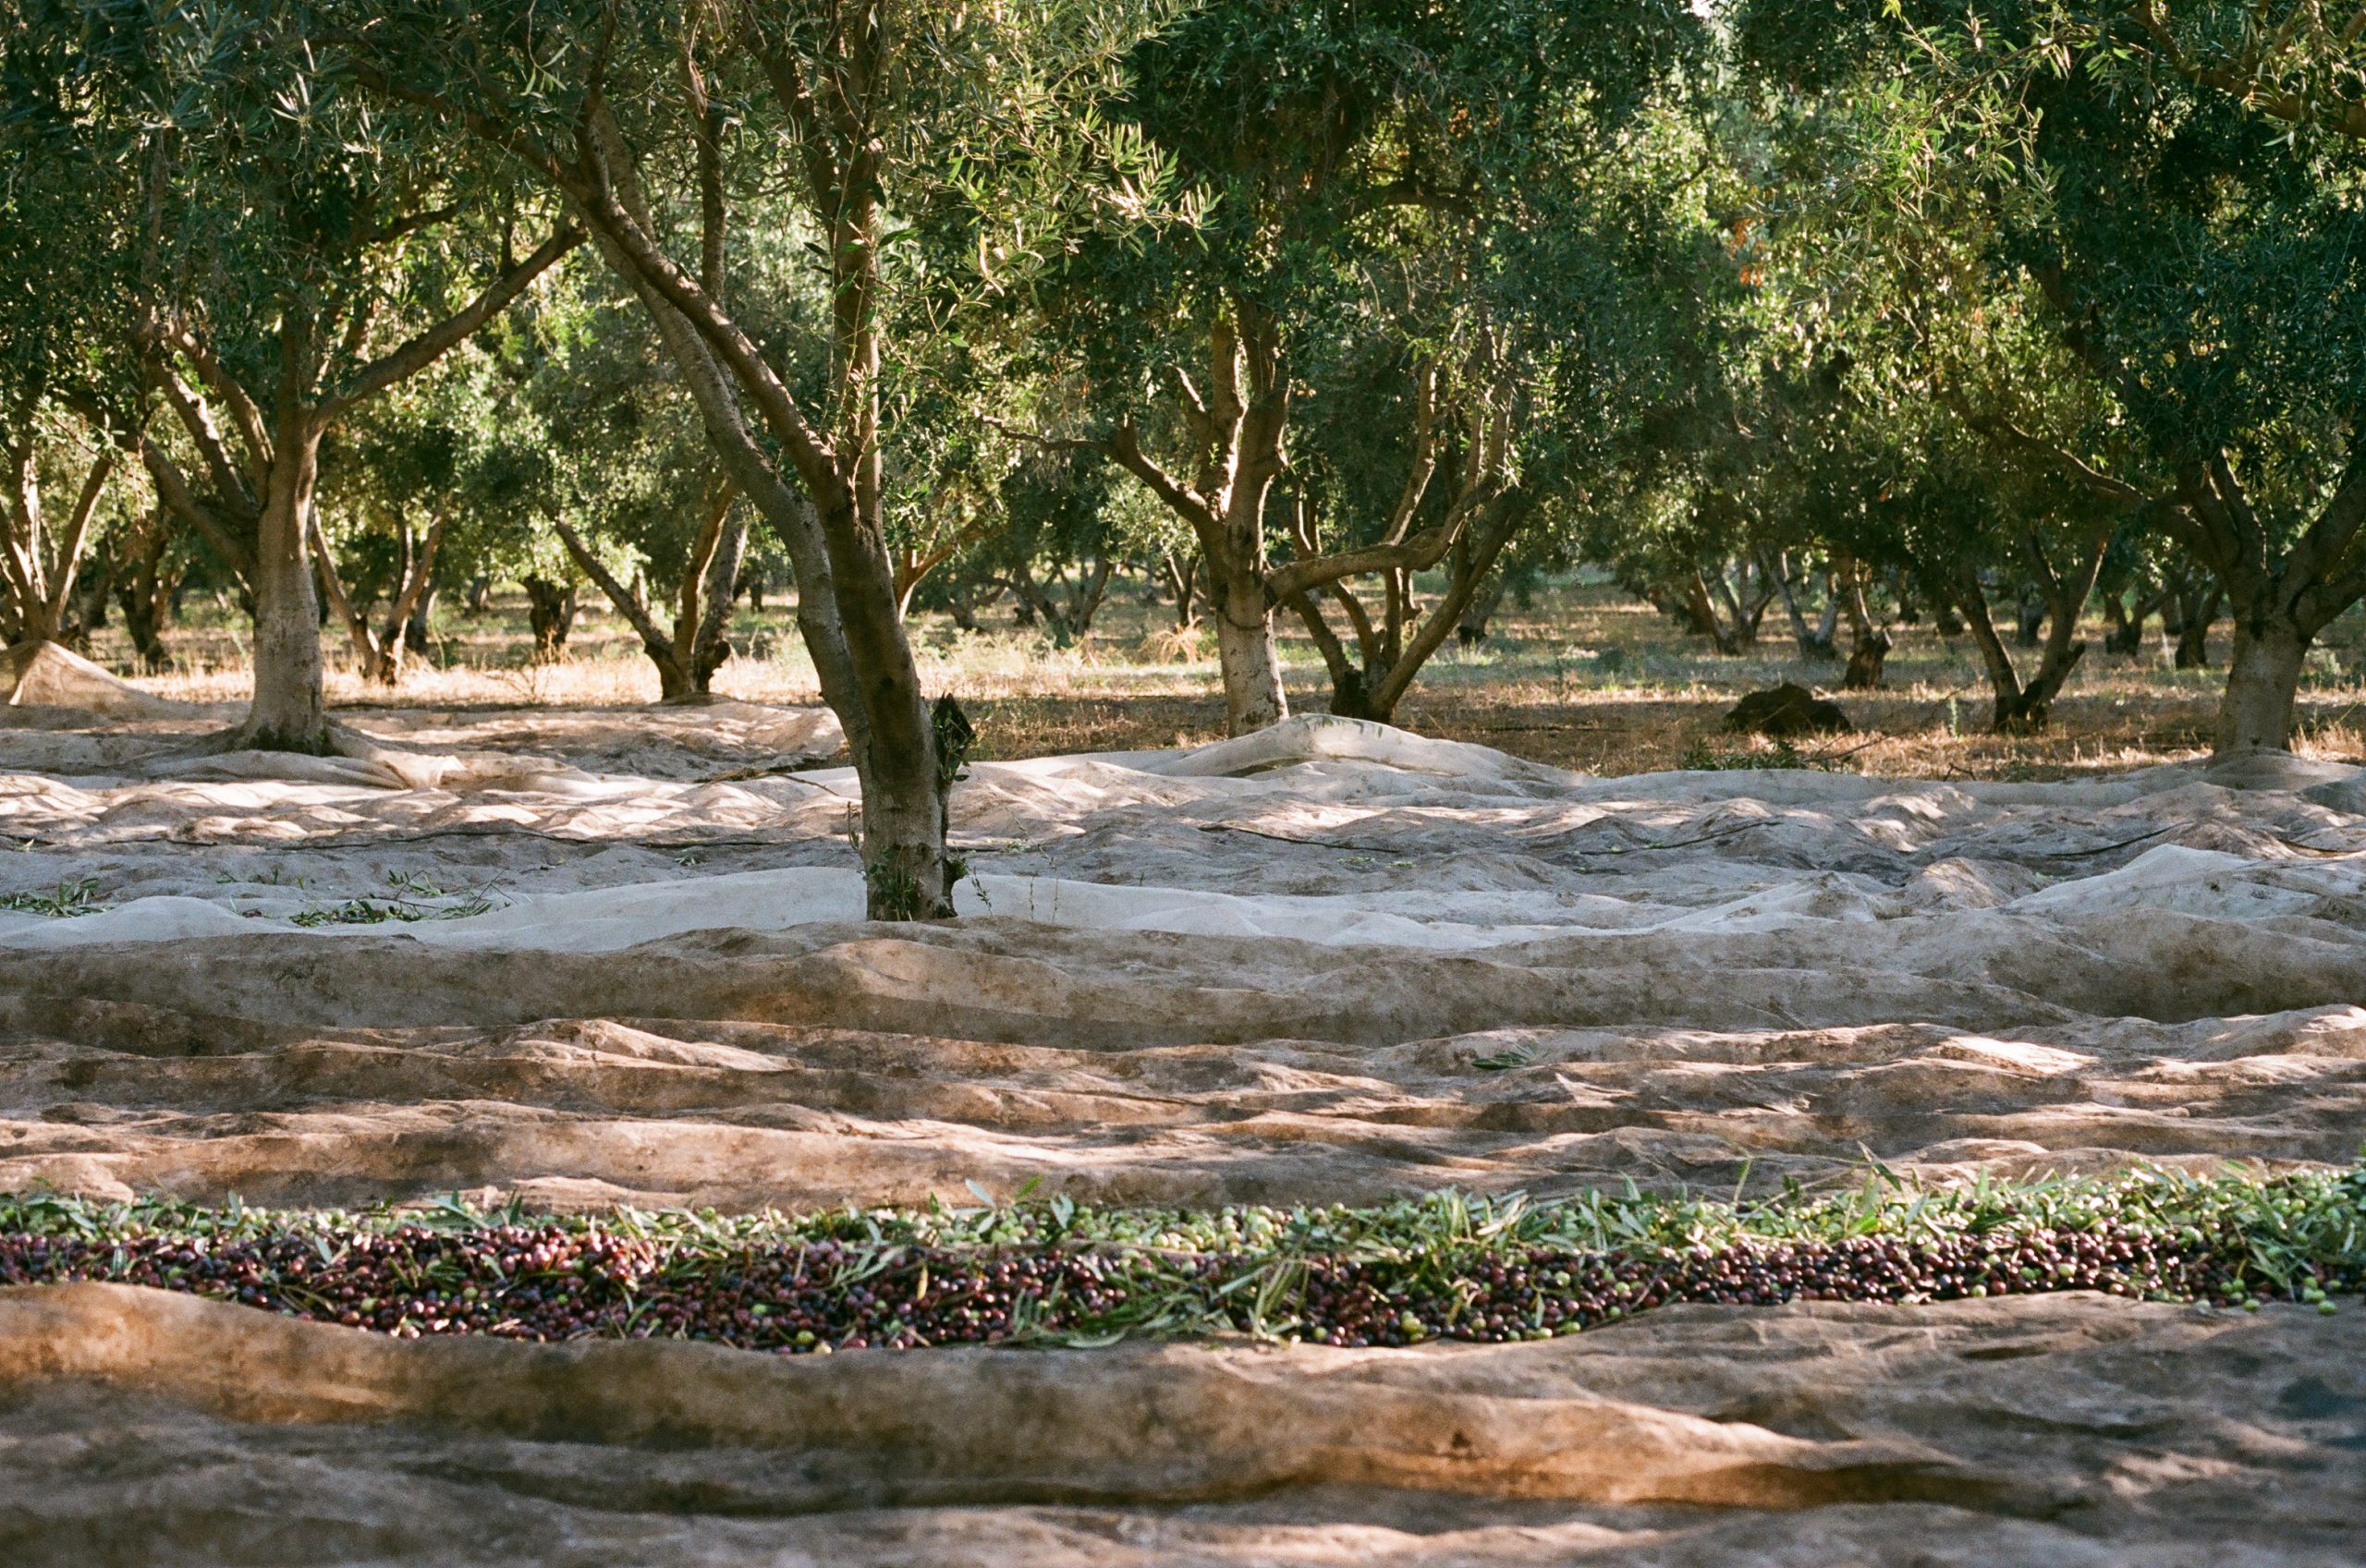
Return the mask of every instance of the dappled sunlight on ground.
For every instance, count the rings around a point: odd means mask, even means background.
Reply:
[[[701,709],[616,706],[595,666],[414,677],[399,708],[348,708],[385,760],[187,755],[231,710],[8,710],[1,741],[0,1187],[313,1206],[417,1201],[453,1189],[543,1209],[958,1203],[975,1193],[1161,1204],[1367,1201],[1447,1187],[1548,1196],[1623,1185],[1748,1194],[1855,1182],[1870,1155],[1905,1178],[2347,1162],[2366,1120],[2366,771],[2320,758],[2181,763],[2164,692],[2054,753],[1988,750],[1943,728],[1804,748],[1833,766],[1749,771],[1713,721],[1732,688],[1555,685],[1532,666],[1450,662],[1422,697],[1504,750],[1323,719],[1211,746],[1189,670],[1074,662],[1068,690],[997,696],[1044,674],[980,656],[959,672],[997,751],[1043,734],[1145,749],[973,762],[952,815],[973,870],[951,923],[866,926],[848,829],[854,786],[824,714],[737,697]],[[0,1441],[27,1455],[106,1452],[108,1487],[32,1458],[0,1481],[0,1533],[56,1562],[117,1518],[154,1538],[282,1523],[319,1552],[392,1562],[2169,1562],[2212,1533],[2250,1530],[2262,1562],[2336,1562],[2361,1512],[2360,1314],[2231,1313],[2075,1295],[1912,1307],[1678,1307],[1550,1344],[1358,1351],[1232,1344],[765,1357],[690,1344],[409,1343],[124,1286],[0,1291]],[[1589,776],[1555,724],[1648,760],[1710,746],[1715,768]],[[1945,699],[1928,683],[1853,706],[1898,725]],[[1978,778],[1860,777],[1936,757]],[[466,693],[544,679],[534,702]]]

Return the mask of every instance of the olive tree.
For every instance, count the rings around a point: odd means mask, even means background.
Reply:
[[[246,580],[254,600],[254,689],[249,715],[224,744],[323,753],[338,745],[325,716],[315,561],[322,444],[353,412],[429,368],[506,307],[583,238],[571,225],[540,222],[439,137],[421,138],[418,117],[385,116],[323,74],[319,59],[278,7],[129,7],[91,0],[38,0],[29,30],[62,57],[54,79],[77,99],[74,130],[136,171],[132,330],[147,396],[179,438],[168,443],[143,415],[113,412],[114,436],[141,462],[165,504]],[[520,227],[546,233],[522,258],[515,254]],[[176,444],[198,465],[184,473]]]
[[[874,918],[946,916],[958,863],[945,849],[947,798],[970,730],[955,704],[927,701],[906,634],[885,524],[888,383],[904,331],[945,334],[975,292],[1017,286],[1077,211],[1140,200],[1143,172],[1090,113],[1114,87],[1115,61],[1169,8],[1156,4],[1041,0],[995,6],[822,0],[634,8],[603,0],[472,6],[464,25],[434,1],[323,6],[323,43],[377,103],[426,113],[451,133],[499,152],[567,203],[650,321],[697,409],[722,474],[789,553],[799,584],[798,622],[827,701],[842,721],[862,792],[861,855]],[[751,232],[767,240],[790,231],[809,249],[827,302],[823,363],[811,366],[767,332],[781,302],[737,262]],[[958,279],[930,275],[930,261],[970,250],[912,244],[924,219],[937,234],[967,231],[975,259]],[[989,163],[1006,173],[990,188],[968,177]]]
[[[129,407],[136,399],[135,371],[128,347],[130,301],[127,282],[136,169],[128,146],[80,131],[90,94],[76,82],[74,62],[49,38],[20,25],[0,30],[0,643],[33,643],[67,637],[77,577],[120,456],[79,410]]]
[[[1889,164],[1947,180],[1967,170],[1984,194],[1990,223],[1981,263],[2043,302],[2042,321],[2063,357],[2109,406],[2110,442],[2065,441],[2057,432],[1995,426],[2000,435],[2146,529],[2170,540],[2215,579],[2234,617],[2233,646],[2214,738],[2221,754],[2289,746],[2305,651],[2323,627],[2366,594],[2366,449],[2354,438],[2366,399],[2366,221],[2359,206],[2358,30],[2298,8],[2266,24],[2251,7],[2205,3],[2168,15],[2152,4],[1797,6],[1792,0],[1764,0],[1745,9],[1750,54],[1790,86],[1834,96],[1881,99],[1896,109],[1883,135],[1916,152]]]
[[[1657,91],[1702,30],[1692,11],[1647,0],[1617,0],[1577,11],[1517,0],[1389,0],[1383,4],[1216,0],[1135,52],[1118,109],[1201,195],[1204,216],[1187,238],[1148,249],[1117,241],[1083,249],[1044,296],[1046,374],[1066,387],[1044,409],[1075,432],[1033,432],[1096,451],[1149,488],[1195,541],[1215,620],[1228,728],[1241,734],[1287,715],[1275,639],[1275,610],[1333,597],[1332,585],[1360,575],[1418,573],[1444,561],[1506,488],[1519,366],[1491,348],[1484,301],[1487,237],[1512,229],[1544,184],[1571,177],[1571,144],[1607,155],[1613,132]],[[1409,431],[1386,512],[1324,533],[1309,531],[1311,494],[1292,487],[1292,443],[1316,360],[1360,308],[1394,311],[1409,300],[1423,321],[1401,321],[1395,418]],[[1435,275],[1448,286],[1402,288],[1407,274]]]
[[[1642,114],[1612,129],[1576,106],[1540,130],[1532,177],[1506,183],[1480,223],[1452,226],[1429,250],[1430,289],[1449,298],[1359,309],[1302,349],[1299,437],[1282,489],[1295,560],[1354,564],[1360,552],[1395,547],[1425,534],[1444,540],[1436,599],[1424,602],[1415,589],[1419,557],[1344,574],[1286,596],[1317,646],[1333,681],[1332,712],[1387,722],[1429,658],[1473,624],[1472,612],[1524,530],[1567,526],[1624,489],[1639,448],[1673,410],[1699,400],[1714,358],[1699,350],[1705,322],[1734,282],[1704,201],[1698,131],[1677,113]]]

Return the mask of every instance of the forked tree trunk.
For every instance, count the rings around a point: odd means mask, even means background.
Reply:
[[[201,498],[183,475],[171,450],[142,426],[96,413],[121,448],[140,457],[162,500],[242,577],[253,601],[254,694],[245,721],[212,744],[327,755],[337,746],[324,711],[320,630],[324,612],[311,554],[320,448],[324,436],[348,412],[424,370],[476,332],[582,240],[579,230],[562,229],[457,310],[360,367],[338,386],[323,384],[335,360],[359,352],[367,340],[374,296],[321,297],[299,288],[278,302],[276,386],[267,400],[252,395],[188,323],[152,316],[140,333],[144,374],[172,409],[186,442],[196,450],[214,493]],[[184,360],[196,371],[204,394],[184,382],[178,365]]]
[[[405,622],[404,645],[407,650],[423,658],[433,631],[432,619],[440,590],[431,573],[423,577],[421,588]]]
[[[370,626],[366,611],[353,604],[345,590],[331,549],[315,517],[312,538],[322,586],[332,609],[345,624],[360,673],[374,684],[390,687],[398,683],[409,649],[424,643],[426,609],[433,596],[433,577],[446,519],[438,515],[421,545],[408,522],[398,525],[402,553],[389,611],[381,629]]]
[[[594,581],[635,630],[659,675],[661,702],[695,701],[710,695],[713,675],[734,651],[724,635],[735,601],[731,591],[744,557],[749,527],[736,490],[726,483],[711,502],[684,565],[670,632],[659,626],[639,578],[629,588],[609,571],[566,520],[555,519],[555,529],[577,566]]]
[[[2145,598],[2129,590],[2118,590],[2102,596],[2107,629],[2104,644],[2105,652],[2126,656],[2138,655],[2142,650],[2145,623],[2157,607],[2157,601]]]
[[[1170,551],[1162,553],[1159,569],[1176,607],[1176,626],[1178,631],[1189,631],[1197,623],[1196,596],[1201,559],[1196,552],[1189,555]]]
[[[2223,602],[2224,590],[2214,576],[2199,585],[2191,585],[2171,593],[2164,605],[2164,632],[2174,637],[2173,666],[2178,669],[2203,669],[2209,666],[2208,636]]]
[[[1837,600],[1829,571],[1826,575],[1826,602],[1821,625],[1811,627],[1799,604],[1787,557],[1779,553],[1774,558],[1773,575],[1792,627],[1800,657],[1822,662],[1837,657],[1833,635]]]
[[[1888,634],[1879,628],[1866,627],[1853,640],[1841,684],[1846,690],[1876,690],[1883,685],[1885,660],[1893,646]]]
[[[1820,616],[1815,636],[1818,643],[1828,650],[1836,648],[1835,634],[1841,610],[1841,598],[1835,573],[1828,569],[1823,573],[1826,600]],[[1861,604],[1861,583],[1854,590]]]
[[[127,551],[128,570],[116,573],[114,588],[127,633],[134,647],[136,662],[142,671],[153,673],[166,668],[170,660],[164,638],[184,575],[183,568],[166,566],[171,532],[160,515],[143,525]]]
[[[1301,591],[1290,601],[1322,655],[1333,685],[1332,714],[1389,723],[1422,667],[1470,618],[1472,605],[1486,584],[1502,585],[1496,567],[1508,542],[1531,512],[1518,492],[1494,495],[1481,505],[1477,521],[1446,553],[1450,573],[1445,599],[1423,614],[1415,603],[1412,571],[1400,567],[1381,573],[1383,601],[1377,623],[1346,579],[1328,583],[1322,591],[1345,613],[1355,641],[1353,648],[1330,626],[1312,591]]]
[[[1833,596],[1827,610],[1845,603],[1852,632],[1852,645],[1843,676],[1843,689],[1873,690],[1882,687],[1886,658],[1894,644],[1885,630],[1874,624],[1865,599],[1863,568],[1852,562],[1847,565],[1845,585],[1838,575],[1827,576],[1827,590]]]
[[[1735,657],[1741,651],[1735,637],[1720,617],[1704,572],[1696,566],[1686,582],[1683,602],[1685,614],[1694,632],[1709,637],[1716,651],[1723,656]]]
[[[104,448],[89,468],[68,517],[55,521],[44,515],[38,477],[38,433],[29,402],[19,417],[22,428],[0,444],[6,456],[5,513],[0,513],[0,642],[34,642],[68,638],[73,634],[71,609],[91,522],[114,466],[115,453]],[[95,622],[87,608],[79,618],[84,635]],[[97,620],[104,620],[104,583],[100,581]]]
[[[1032,616],[1050,633],[1056,646],[1066,648],[1085,638],[1104,600],[1115,563],[1104,554],[1088,565],[1079,563],[1076,579],[1070,583],[1065,568],[1056,569],[1050,583],[1037,581],[1031,563],[1021,558],[1015,565],[1006,584],[1016,601],[1031,607]]]
[[[1206,562],[1209,599],[1217,623],[1219,664],[1229,734],[1238,735],[1277,723],[1289,713],[1280,673],[1274,616],[1276,598],[1266,583],[1265,514],[1269,496],[1287,466],[1283,450],[1291,401],[1278,324],[1259,307],[1238,301],[1210,322],[1206,334],[1208,393],[1204,399],[1179,382],[1186,424],[1195,432],[1194,479],[1182,484],[1150,461],[1128,426],[1123,444],[1109,450],[1190,524]]]
[[[1756,646],[1765,612],[1776,594],[1770,579],[1772,575],[1745,556],[1736,564],[1730,576],[1722,563],[1709,579],[1715,589],[1717,601],[1730,619],[1729,648],[1722,650],[1735,652]]]
[[[1628,590],[1647,601],[1661,616],[1679,626],[1686,634],[1716,638],[1722,631],[1710,611],[1705,588],[1696,596],[1689,583],[1649,580]]]
[[[2051,706],[2083,655],[2087,645],[2076,638],[2077,618],[2092,590],[2109,537],[2104,533],[2091,537],[2080,560],[2067,575],[2057,573],[2031,535],[2027,545],[2031,564],[2043,579],[2043,616],[2049,624],[2037,667],[2026,683],[2021,680],[1997,630],[1976,570],[1967,565],[1957,571],[1954,600],[1980,650],[1994,694],[1992,729],[2000,734],[2042,730],[2051,720]]]
[[[1116,563],[1105,555],[1097,557],[1089,568],[1079,563],[1078,579],[1070,595],[1067,614],[1072,636],[1080,638],[1089,634],[1092,625],[1106,599]]]

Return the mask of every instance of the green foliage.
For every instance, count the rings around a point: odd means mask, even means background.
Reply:
[[[1817,6],[1765,0],[1742,8],[1738,36],[1762,86],[1787,105],[1787,127],[1828,178],[1816,183],[1790,166],[1774,196],[1793,227],[1793,274],[1810,289],[1813,329],[1871,349],[1860,398],[1899,426],[1931,431],[1907,447],[1970,446],[1953,469],[1995,473],[1981,489],[2006,526],[1970,524],[1974,534],[2008,535],[2028,514],[2109,508],[2226,577],[2247,617],[2297,612],[2308,630],[2366,590],[2366,556],[2355,521],[2335,508],[2366,384],[2366,225],[2356,146],[2342,129],[2352,42],[2299,23],[2270,42],[2243,7],[2186,6],[2168,23],[2148,9],[2049,3]],[[1881,396],[1890,386],[1943,409],[1934,419]],[[2285,99],[2275,91],[2307,79],[2328,96]]]
[[[1686,771],[1726,771],[1799,770],[1823,766],[1815,760],[1803,755],[1788,740],[1778,740],[1766,749],[1746,749],[1738,751],[1718,751],[1704,739],[1694,741],[1682,755],[1677,766]]]
[[[487,888],[450,890],[438,885],[421,873],[388,872],[389,893],[384,898],[354,898],[334,906],[310,907],[288,917],[292,924],[309,928],[342,925],[369,925],[466,918],[500,907]]]
[[[520,216],[518,186],[499,162],[456,144],[420,116],[381,113],[338,89],[286,10],[276,7],[164,6],[128,0],[24,0],[23,33],[67,57],[50,65],[75,113],[53,133],[79,162],[123,171],[89,211],[116,275],[127,277],[141,318],[186,322],[264,408],[281,393],[309,397],[345,381],[410,323],[446,314],[481,285],[487,257],[505,251]],[[11,72],[12,120],[33,116],[31,71]],[[282,337],[300,326],[308,341],[291,358]]]
[[[89,877],[60,882],[53,893],[23,892],[0,895],[0,911],[34,914],[60,918],[68,918],[101,913],[112,906],[99,896],[97,879]]]
[[[494,1226],[522,1226],[631,1252],[635,1279],[686,1283],[745,1265],[753,1250],[832,1242],[832,1277],[847,1288],[909,1265],[917,1251],[950,1269],[1041,1252],[1103,1258],[1114,1287],[1098,1311],[1064,1310],[1058,1332],[1031,1336],[1018,1313],[1009,1338],[1076,1343],[1247,1331],[1262,1338],[1293,1337],[1320,1321],[1308,1293],[1311,1278],[1384,1277],[1408,1298],[1451,1307],[1506,1272],[1536,1274],[1529,1288],[1555,1297],[1581,1271],[1614,1302],[1633,1289],[1624,1282],[1779,1249],[1921,1249],[2044,1258],[2066,1237],[2136,1239],[2203,1263],[2216,1304],[2247,1307],[2275,1297],[2334,1310],[2329,1291],[2356,1290],[2366,1272],[2366,1167],[2264,1176],[2236,1171],[2208,1176],[2146,1168],[2106,1177],[1992,1180],[1933,1187],[1901,1180],[1876,1166],[1850,1188],[1741,1201],[1693,1195],[1591,1191],[1552,1200],[1444,1192],[1378,1206],[1229,1207],[1213,1209],[1103,1209],[1058,1196],[998,1202],[972,1184],[979,1204],[747,1215],[627,1209],[598,1216],[534,1216],[518,1206],[482,1210],[457,1196],[399,1209],[290,1212],[159,1201],[104,1202],[37,1192],[0,1197],[0,1235],[55,1237],[80,1243],[92,1278],[126,1269],[125,1253],[102,1246],[166,1237],[208,1250],[289,1237],[327,1267],[359,1238],[421,1231],[464,1237]],[[474,1283],[462,1259],[432,1261],[428,1284],[455,1292]],[[2067,1289],[2067,1281],[2030,1270],[2019,1289]],[[1538,1337],[1510,1323],[1482,1337]],[[1404,1338],[1434,1331],[1416,1321]]]
[[[237,434],[225,384],[316,400],[475,291],[583,192],[592,145],[663,251],[702,280],[848,473],[902,600],[963,604],[1007,590],[1055,640],[1072,639],[1114,571],[1207,544],[1179,510],[1104,465],[1116,430],[1190,484],[1222,469],[1203,407],[1233,368],[1281,426],[1250,511],[1267,567],[1436,528],[1472,494],[1518,497],[1511,571],[1596,561],[1674,608],[1690,574],[1852,572],[1876,621],[1916,601],[2018,597],[2101,551],[2107,587],[2153,594],[2216,573],[2244,620],[2288,613],[2315,626],[2366,591],[2366,534],[2340,497],[2366,486],[2351,439],[2366,403],[2366,42],[2311,12],[2275,24],[2223,0],[2163,12],[2072,0],[1750,0],[1707,14],[1672,0],[1072,0],[904,8],[875,36],[833,6],[760,6],[733,32],[701,8],[617,7],[603,0],[338,0],[189,7],[140,0],[14,0],[0,47],[0,399],[13,428],[104,408],[143,426],[206,497],[238,491],[239,444],[158,417],[165,371],[197,388],[215,431]],[[404,522],[448,517],[444,577],[565,572],[551,525],[565,520],[618,573],[669,599],[730,446],[682,382],[642,298],[590,252],[424,379],[354,416],[325,451],[322,510],[362,600],[393,575]],[[779,73],[876,68],[862,122],[799,111]],[[798,444],[766,424],[751,447],[785,474]],[[136,488],[104,519],[103,537],[128,534]],[[707,278],[707,205],[725,215]]]

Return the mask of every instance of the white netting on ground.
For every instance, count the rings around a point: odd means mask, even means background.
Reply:
[[[2366,774],[2281,758],[2054,784],[1921,783],[1802,771],[1585,778],[1373,725],[1310,720],[1201,749],[975,764],[954,801],[962,918],[935,926],[868,926],[849,833],[855,787],[824,715],[781,710],[354,711],[338,758],[197,755],[221,711],[91,717],[36,703],[1,711],[0,1012],[0,1187],[314,1205],[412,1200],[457,1188],[543,1208],[974,1202],[973,1190],[1149,1203],[1375,1201],[1446,1185],[1549,1196],[1607,1184],[1729,1192],[1858,1179],[1868,1154],[1909,1175],[2348,1161],[2366,1123]],[[680,1345],[399,1344],[179,1298],[80,1286],[0,1297],[0,1534],[28,1562],[88,1562],[92,1540],[299,1540],[307,1558],[443,1562],[1708,1562],[2177,1563],[2240,1533],[2260,1564],[2345,1562],[2366,1470],[2336,1462],[2366,1397],[2359,1322],[2048,1296],[1898,1310],[1811,1304],[1743,1315],[1688,1307],[1546,1345],[1382,1353],[1206,1347],[769,1360]]]
[[[87,659],[56,643],[43,641],[0,650],[0,705],[53,708],[119,718],[165,718],[188,711],[185,706],[140,690]]]

